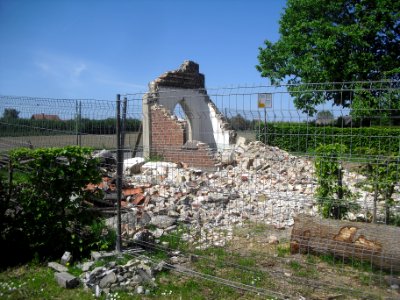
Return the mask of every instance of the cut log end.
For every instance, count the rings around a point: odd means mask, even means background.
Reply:
[[[392,226],[363,223],[358,223],[326,219],[322,219],[305,215],[300,215],[296,217],[291,237],[290,248],[291,254],[300,253],[306,253],[329,254],[346,259],[358,259],[363,261],[367,261],[379,268],[386,269],[392,271],[400,271],[400,228]]]

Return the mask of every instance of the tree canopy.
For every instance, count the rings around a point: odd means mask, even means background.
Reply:
[[[278,84],[285,80],[290,84],[332,82],[353,82],[387,80],[400,81],[400,1],[386,0],[332,0],[328,1],[308,0],[287,0],[287,5],[280,19],[280,38],[276,43],[266,40],[264,49],[260,46],[259,50],[257,70],[261,72],[261,76],[270,78],[272,84]],[[296,107],[311,115],[316,112],[315,106],[328,100],[347,108],[354,100],[354,92],[345,92],[307,93],[297,87],[288,90],[297,92],[294,99]]]
[[[11,108],[6,108],[5,110],[4,108],[3,117],[5,119],[18,119],[19,115],[20,112],[15,109]]]

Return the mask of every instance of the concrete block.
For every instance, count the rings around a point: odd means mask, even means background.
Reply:
[[[68,268],[63,265],[60,264],[56,262],[50,262],[48,263],[48,267],[49,267],[58,272],[67,272],[68,270]]]
[[[63,255],[61,259],[61,264],[66,265],[69,263],[71,263],[72,259],[72,254],[70,252],[66,251]]]
[[[74,288],[78,286],[79,284],[79,279],[76,277],[66,272],[57,272],[56,274],[55,272],[55,277],[58,283],[61,287],[68,288]]]
[[[102,251],[100,252],[94,251],[92,251],[91,254],[92,260],[97,261],[100,259],[109,258],[117,256],[119,254],[115,251],[107,252]]]

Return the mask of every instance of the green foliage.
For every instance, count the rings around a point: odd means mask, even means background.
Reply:
[[[288,245],[278,245],[276,249],[277,249],[277,253],[278,257],[284,257],[290,254],[290,246]]]
[[[333,123],[334,121],[334,116],[331,111],[324,110],[317,112],[316,120],[317,124],[322,125],[329,125]]]
[[[244,117],[239,113],[239,114],[228,119],[228,121],[230,125],[233,130],[241,131],[245,130],[249,130],[253,129],[257,127],[259,121],[257,120],[249,120]]]
[[[76,134],[77,120],[44,120],[24,119],[20,118],[16,119],[10,119],[0,118],[0,136],[24,136],[47,135]],[[82,118],[79,122],[79,132],[82,134],[115,134],[116,130],[116,120],[113,118],[98,120]],[[142,121],[136,119],[126,119],[126,132],[138,132]]]
[[[311,124],[301,123],[268,123],[266,128],[262,127],[257,137],[257,139],[269,145],[278,147],[287,151],[301,153],[308,153],[312,151],[321,144],[333,144],[338,143],[346,145],[348,149],[348,153],[356,153],[356,149],[362,147],[366,147],[378,149],[382,151],[394,153],[400,153],[400,128],[371,127],[351,128],[342,128],[327,126],[315,126]]]
[[[91,158],[91,149],[72,146],[62,148],[53,148],[32,150],[24,148],[11,151],[10,156],[14,170],[24,174],[23,181],[13,184],[13,194],[8,196],[13,199],[8,204],[8,213],[2,212],[7,221],[6,226],[2,228],[1,242],[9,245],[10,249],[23,247],[25,254],[39,253],[40,257],[58,255],[69,249],[77,257],[89,251],[88,243],[93,243],[93,239],[97,239],[101,236],[107,236],[98,233],[104,228],[104,224],[97,228],[97,232],[90,228],[96,216],[88,213],[83,204],[89,193],[83,188],[89,183],[97,183],[101,180],[97,159]],[[101,248],[102,244],[90,246],[97,246]]]
[[[288,0],[280,21],[280,39],[275,43],[265,41],[265,48],[259,48],[257,71],[261,72],[261,76],[270,78],[273,84],[288,79],[288,83],[345,82],[390,79],[398,80],[400,76],[400,63],[398,59],[400,52],[398,45],[400,37],[399,30],[400,2],[387,0],[377,1],[353,1],[345,0],[329,1],[307,0]],[[352,91],[344,92],[309,92],[305,86],[289,86],[289,90],[294,98],[296,107],[312,116],[316,111],[315,107],[319,104],[332,100],[336,105],[349,106],[355,95]],[[372,93],[384,95],[377,89]],[[373,110],[379,107],[369,107]],[[346,89],[348,85],[344,84]]]
[[[378,198],[385,201],[386,211],[386,223],[389,224],[391,218],[390,209],[394,204],[394,200],[392,197],[394,192],[395,186],[400,180],[399,169],[400,171],[400,157],[398,156],[391,155],[383,151],[371,148],[361,147],[356,152],[361,153],[368,157],[368,161],[360,167],[361,174],[365,175],[367,178],[360,183],[363,188],[368,191],[374,193],[374,213],[373,218],[376,223],[376,209]]]
[[[389,91],[376,90],[372,89],[363,89],[362,84],[360,83],[356,85],[351,106],[351,115],[355,121],[360,121],[367,125],[386,125],[384,126],[393,125],[400,125],[400,95],[398,83],[393,85]]]
[[[13,119],[17,119],[19,118],[19,114],[20,112],[15,109],[11,108],[8,108],[4,109],[3,115],[3,119],[8,120]]]
[[[90,226],[91,239],[87,241],[87,243],[90,249],[100,251],[106,251],[114,248],[116,240],[117,235],[115,231],[107,227],[103,219],[99,219],[97,220],[93,220]]]
[[[75,299],[86,300],[93,299],[92,292],[85,290],[82,288],[70,289],[66,289],[58,285],[54,277],[54,271],[47,267],[36,264],[29,264],[16,268],[7,270],[6,272],[0,274],[0,298],[3,299]]]
[[[341,156],[347,152],[346,146],[339,144],[330,144],[328,145],[320,145],[316,150],[317,158],[316,156],[315,163],[316,173],[318,186],[316,190],[316,196],[320,211],[325,218],[329,218],[332,217],[336,219],[340,219],[352,208],[356,208],[355,204],[351,202],[353,195],[343,182],[343,172],[341,162]]]

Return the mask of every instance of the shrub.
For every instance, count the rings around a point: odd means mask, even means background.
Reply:
[[[332,217],[336,219],[342,219],[349,210],[356,209],[356,205],[352,200],[353,195],[343,181],[343,172],[341,162],[341,156],[347,151],[346,146],[339,144],[331,144],[329,145],[320,145],[316,150],[317,156],[315,162],[316,173],[318,185],[316,192],[317,201],[322,215],[326,218]]]
[[[342,144],[346,146],[348,153],[356,153],[356,149],[360,147],[365,147],[374,148],[381,151],[396,153],[400,153],[400,128],[392,127],[373,127],[351,128],[340,128],[328,126],[316,126],[304,123],[268,123],[265,129],[263,124],[257,136],[257,139],[269,145],[278,147],[287,151],[302,153],[312,152],[321,144]]]
[[[32,149],[19,149],[12,151],[10,155],[14,172],[24,173],[23,180],[14,185],[10,201],[6,211],[2,210],[2,214],[6,217],[7,223],[2,229],[2,242],[10,244],[12,249],[23,246],[26,253],[36,253],[41,257],[57,257],[67,250],[72,251],[75,257],[79,256],[90,250],[90,245],[94,247],[93,240],[101,236],[102,229],[92,230],[90,228],[94,222],[99,222],[98,216],[91,213],[84,207],[84,201],[89,195],[85,188],[88,183],[95,183],[101,180],[97,159],[91,158],[91,149],[69,146],[64,148]],[[105,224],[100,222],[100,227],[105,228]]]
[[[360,173],[366,176],[366,177],[360,184],[364,189],[374,194],[373,221],[377,222],[377,203],[379,198],[385,202],[385,215],[386,223],[388,224],[392,223],[391,220],[392,217],[391,208],[394,204],[393,194],[394,194],[396,185],[400,179],[399,171],[400,165],[400,157],[376,149],[364,147],[358,148],[357,152],[365,155],[369,159],[360,168]],[[393,215],[395,221],[395,214],[394,216]]]

